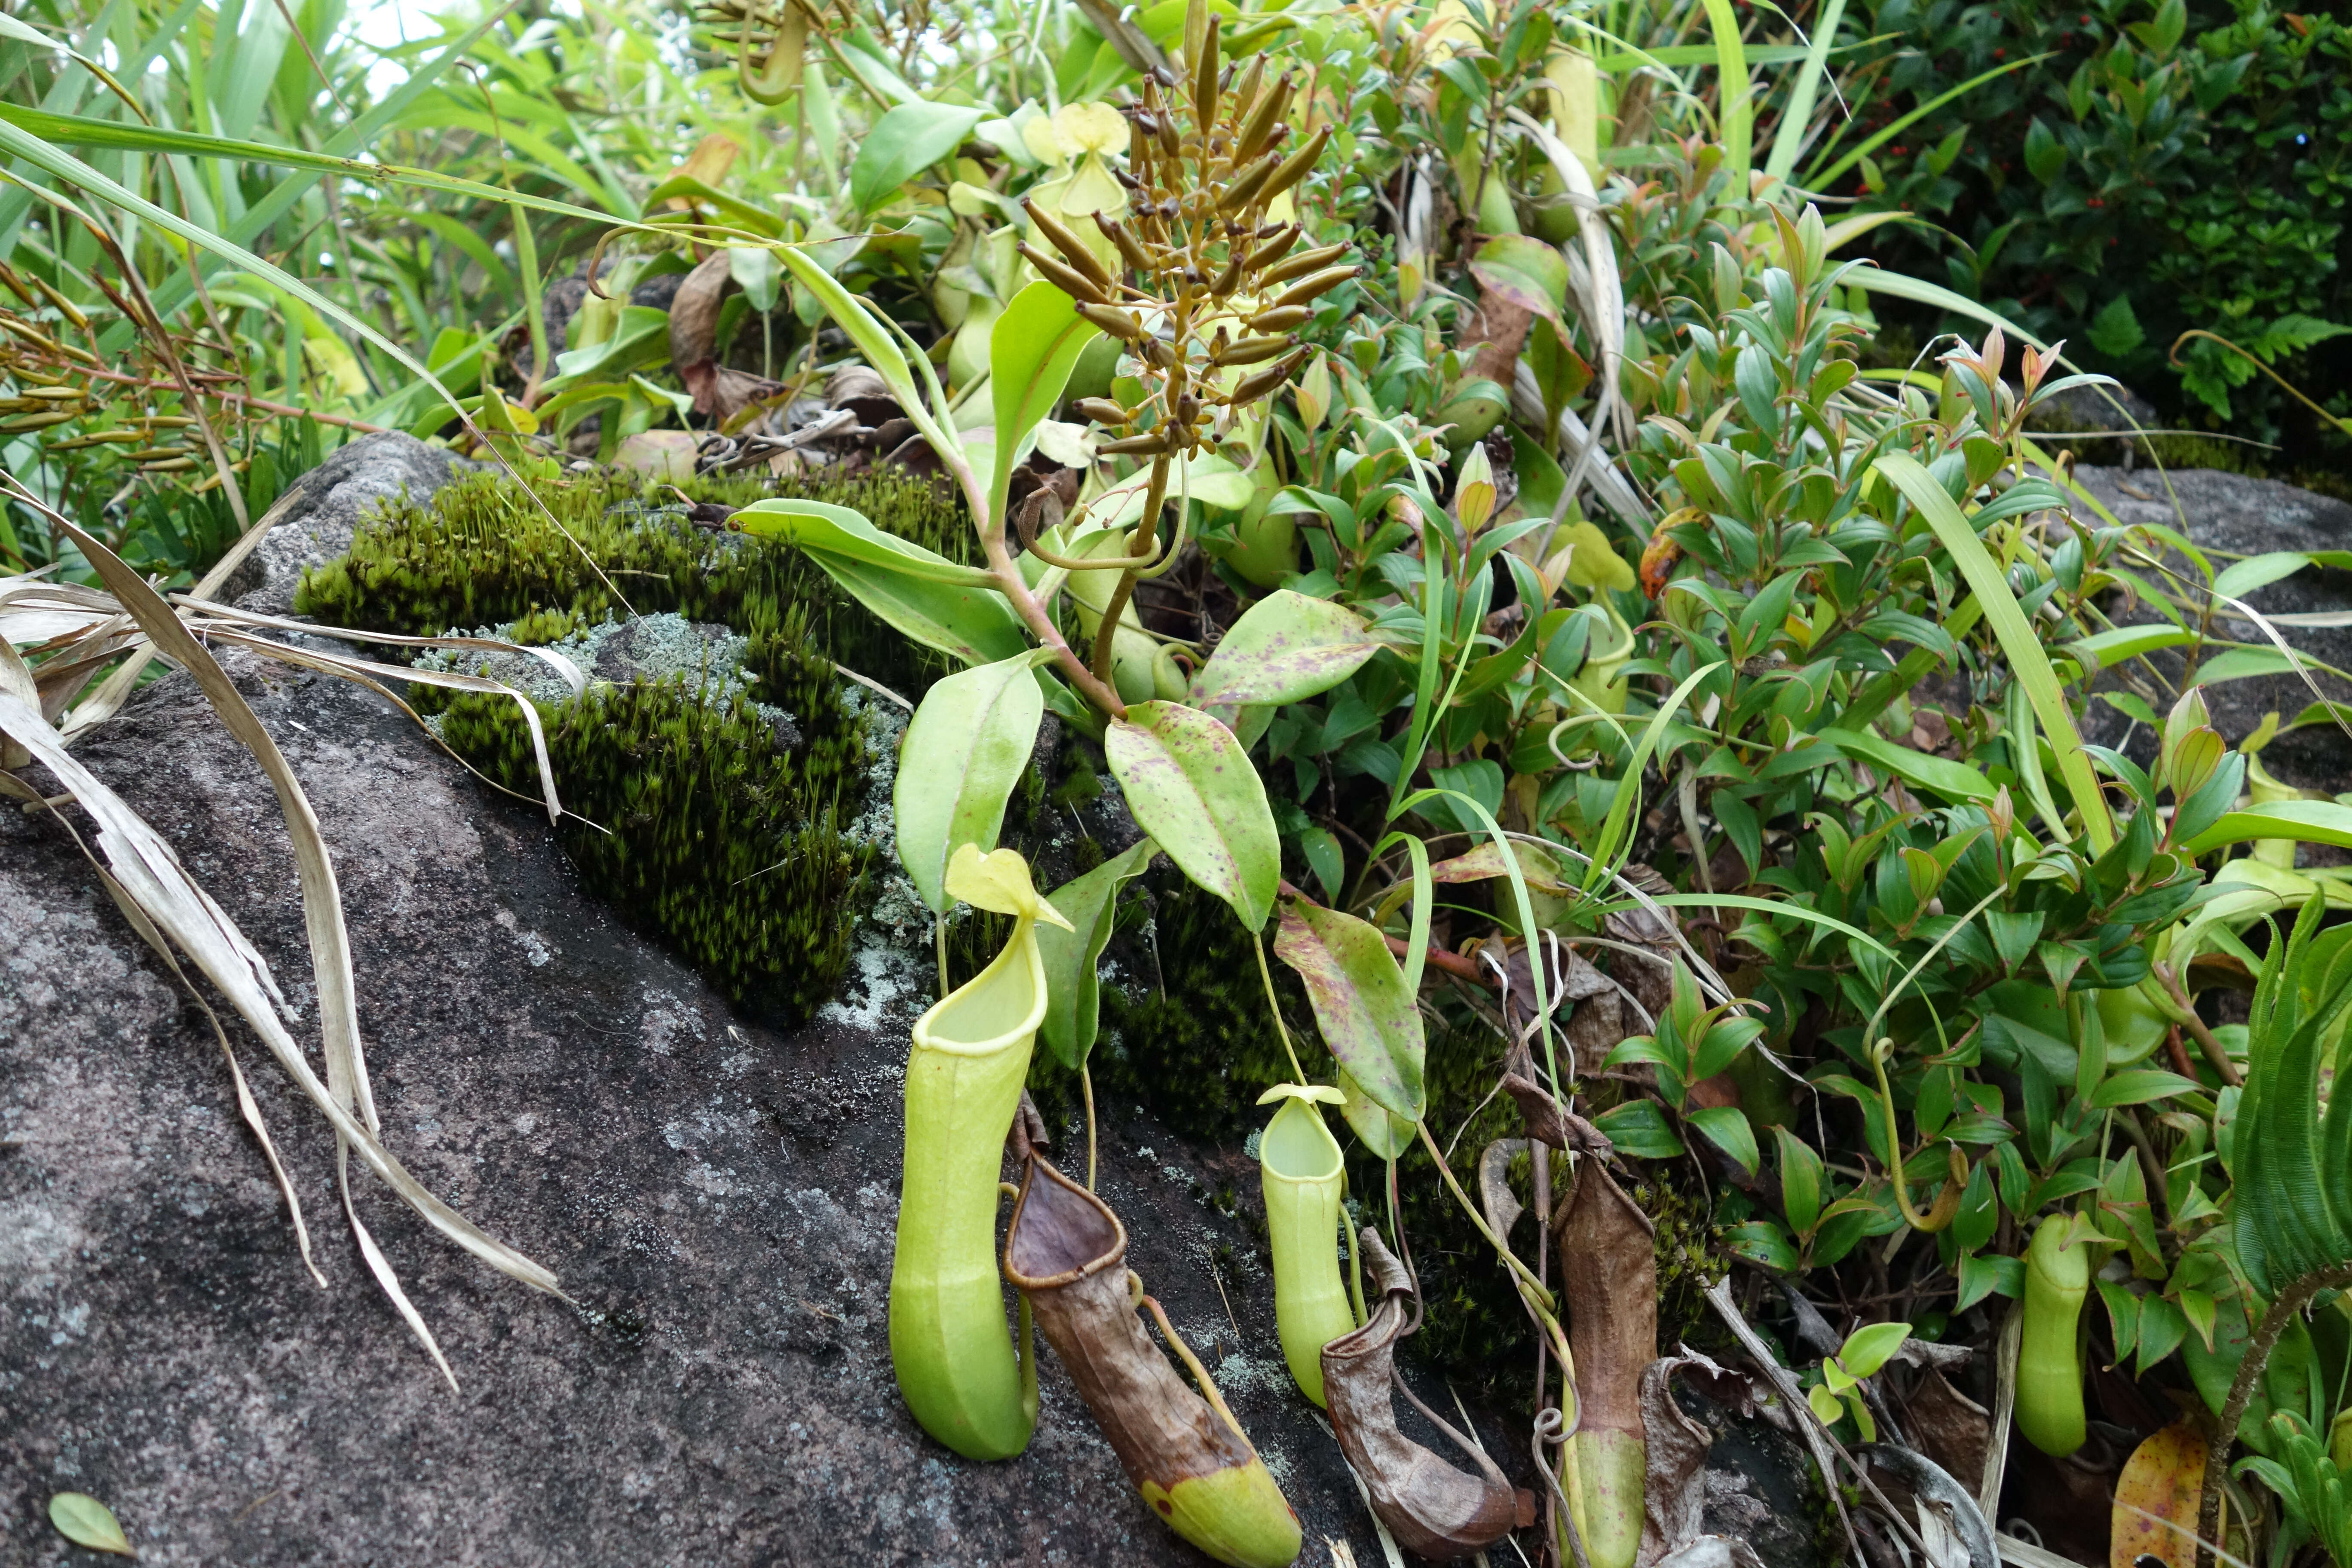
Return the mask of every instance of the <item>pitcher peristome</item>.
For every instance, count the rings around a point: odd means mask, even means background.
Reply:
[[[1024,860],[1009,848],[984,855],[968,843],[950,860],[944,884],[950,896],[1016,919],[1006,947],[980,974],[929,1009],[914,1026],[906,1082],[904,1160],[888,1313],[892,1363],[903,1396],[920,1425],[940,1442],[969,1458],[1000,1460],[1021,1453],[1034,1426],[1038,1402],[1034,1359],[1015,1357],[996,1267],[995,1237],[1002,1154],[1027,1075],[1035,1033],[1046,1009],[1046,984],[1033,926],[1039,918],[1066,927],[1066,921],[1034,891]]]

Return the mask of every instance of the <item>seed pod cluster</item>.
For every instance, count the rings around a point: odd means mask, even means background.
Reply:
[[[1244,65],[1223,63],[1218,17],[1212,16],[1204,44],[1185,79],[1164,68],[1145,80],[1130,117],[1129,168],[1118,176],[1132,199],[1124,217],[1092,216],[1118,260],[1117,274],[1055,215],[1031,205],[1037,243],[1020,249],[1039,273],[1074,298],[1083,317],[1129,346],[1148,394],[1132,407],[1089,399],[1082,412],[1115,433],[1106,454],[1176,459],[1213,442],[1232,415],[1273,395],[1304,363],[1307,353],[1293,334],[1312,317],[1314,302],[1360,273],[1343,261],[1346,244],[1298,248],[1300,226],[1269,221],[1271,206],[1307,177],[1329,143],[1328,125],[1290,147],[1294,81],[1257,55]]]

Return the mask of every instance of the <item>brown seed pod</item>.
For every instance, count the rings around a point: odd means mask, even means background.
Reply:
[[[1286,73],[1274,83],[1263,99],[1251,107],[1235,142],[1243,157],[1253,157],[1258,154],[1270,141],[1276,127],[1280,124],[1292,95],[1292,84]]]
[[[1265,55],[1260,53],[1253,58],[1250,67],[1234,93],[1234,115],[1245,122],[1256,101],[1263,79]]]
[[[1277,155],[1269,153],[1244,170],[1233,180],[1218,196],[1215,208],[1221,212],[1232,212],[1244,208],[1257,199],[1280,164]]]
[[[1240,381],[1226,400],[1230,405],[1239,407],[1254,403],[1280,387],[1306,359],[1308,351],[1303,344],[1291,354]]]
[[[1099,212],[1093,215],[1093,220],[1100,231],[1112,241],[1127,265],[1139,274],[1149,275],[1154,270],[1152,263],[1132,234],[1125,226]]]
[[[1213,362],[1220,365],[1237,366],[1258,363],[1286,352],[1291,345],[1291,340],[1283,336],[1266,336],[1242,340],[1213,353]]]
[[[1082,302],[1077,305],[1077,313],[1119,341],[1132,342],[1143,336],[1143,329],[1132,312],[1109,306]]]
[[[1343,241],[1335,245],[1316,247],[1295,255],[1267,267],[1258,274],[1255,280],[1262,289],[1276,286],[1330,264],[1349,249],[1350,242]],[[1295,235],[1280,249],[1286,250]]]
[[[1078,399],[1073,405],[1075,411],[1088,421],[1109,426],[1120,426],[1131,421],[1132,414],[1115,401],[1096,397]]]
[[[1111,289],[1113,281],[1108,270],[1077,237],[1056,217],[1032,200],[1024,199],[1023,209],[1042,234],[1067,261],[1069,265],[1094,283],[1098,297],[1107,296]]]
[[[1029,1303],[1040,1331],[1057,1354],[1127,1473],[1147,1503],[1179,1533],[1219,1562],[1248,1568],[1280,1568],[1296,1561],[1302,1543],[1298,1520],[1205,1373],[1148,1297],[1143,1298],[1202,1384],[1202,1394],[1188,1388],[1145,1331],[1137,1315],[1139,1289],[1126,1266],[1126,1233],[1111,1209],[1033,1153],[1026,1163],[1007,1237],[1003,1271]]]
[[[1097,449],[1097,456],[1157,456],[1170,449],[1174,430],[1172,426],[1163,426],[1142,435],[1125,437],[1102,444]]]
[[[1327,125],[1318,130],[1307,144],[1291,153],[1267,180],[1262,193],[1262,199],[1271,200],[1304,177],[1319,160],[1330,139],[1331,128]]]
[[[1220,300],[1229,296],[1238,289],[1243,273],[1249,262],[1250,251],[1246,243],[1237,241],[1231,246],[1228,262],[1218,273],[1210,289],[1212,294]]]
[[[1111,301],[1110,295],[1076,269],[1039,251],[1024,241],[1016,244],[1016,252],[1035,268],[1043,278],[1079,302],[1108,306]]]
[[[1279,309],[1266,309],[1249,318],[1247,323],[1253,331],[1260,332],[1285,332],[1305,323],[1312,315],[1311,310],[1305,306],[1286,306]]]
[[[1196,122],[1204,136],[1216,121],[1219,97],[1219,61],[1221,17],[1213,12],[1209,16],[1200,59],[1195,66],[1193,83],[1193,104]]]
[[[1442,1562],[1480,1551],[1533,1517],[1532,1499],[1516,1491],[1486,1452],[1414,1399],[1423,1415],[1472,1459],[1479,1474],[1465,1474],[1400,1432],[1391,1394],[1395,1345],[1406,1333],[1406,1315],[1414,1292],[1407,1273],[1382,1244],[1376,1229],[1367,1226],[1361,1234],[1363,1263],[1381,1293],[1365,1325],[1324,1345],[1320,1358],[1331,1426],[1350,1466],[1367,1489],[1374,1512],[1405,1550]]]
[[[1318,271],[1297,281],[1268,303],[1271,310],[1306,305],[1359,275],[1360,268],[1353,266],[1342,266]]]
[[[1162,370],[1171,370],[1178,363],[1174,349],[1170,343],[1157,337],[1146,337],[1139,342],[1139,353],[1151,364]]]

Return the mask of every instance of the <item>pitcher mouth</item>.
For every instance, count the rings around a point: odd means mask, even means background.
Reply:
[[[1123,1262],[1128,1238],[1119,1218],[1099,1197],[1071,1181],[1046,1161],[1032,1152],[1026,1163],[1008,1231],[1003,1263],[1005,1276],[1017,1289],[1026,1291],[1066,1286]]]
[[[1261,1164],[1265,1173],[1279,1181],[1300,1184],[1311,1184],[1332,1181],[1345,1169],[1342,1151],[1316,1111],[1301,1100],[1286,1099],[1261,1136]],[[1328,1169],[1301,1170],[1295,1167],[1317,1160],[1328,1162]]]

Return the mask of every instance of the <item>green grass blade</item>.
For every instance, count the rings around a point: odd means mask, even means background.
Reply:
[[[1913,503],[1960,569],[2034,710],[2042,729],[2056,754],[2062,774],[2082,816],[2095,854],[2103,853],[2116,842],[2116,828],[2057,677],[2001,572],[1955,503],[1927,468],[1907,454],[1891,453],[1880,457],[1875,468]]]
[[[428,170],[350,159],[266,143],[76,115],[55,114],[0,101],[0,120],[57,146],[160,154],[179,154],[308,170],[360,180],[416,186],[605,225],[620,222],[610,214]]]
[[[1766,174],[1773,182],[1784,182],[1798,158],[1821,85],[1827,75],[1826,59],[1841,23],[1846,0],[1826,0],[1814,24],[1814,32],[1776,131],[1766,165]]]
[[[1696,686],[1723,665],[1717,660],[1693,672],[1675,690],[1648,722],[1636,743],[1596,840],[1585,883],[1587,892],[1594,891],[1617,868],[1610,864],[1622,837],[1630,843],[1628,826],[1634,800],[1639,796],[1642,775],[1666,727]]]
[[[456,399],[425,366],[365,321],[324,296],[283,269],[227,239],[161,207],[10,121],[0,121],[0,150],[82,189],[115,207],[221,257],[354,331],[456,405]]]
[[[1808,190],[1820,191],[1830,185],[1862,159],[1917,121],[1989,81],[2014,70],[2052,58],[2049,52],[2018,59],[1982,73],[1949,89],[1893,121],[1826,169],[1809,170],[1801,182]]]
[[[1718,131],[1726,150],[1733,200],[1741,202],[1748,197],[1752,154],[1753,103],[1752,86],[1738,19],[1729,0],[1704,0],[1719,77]]]

